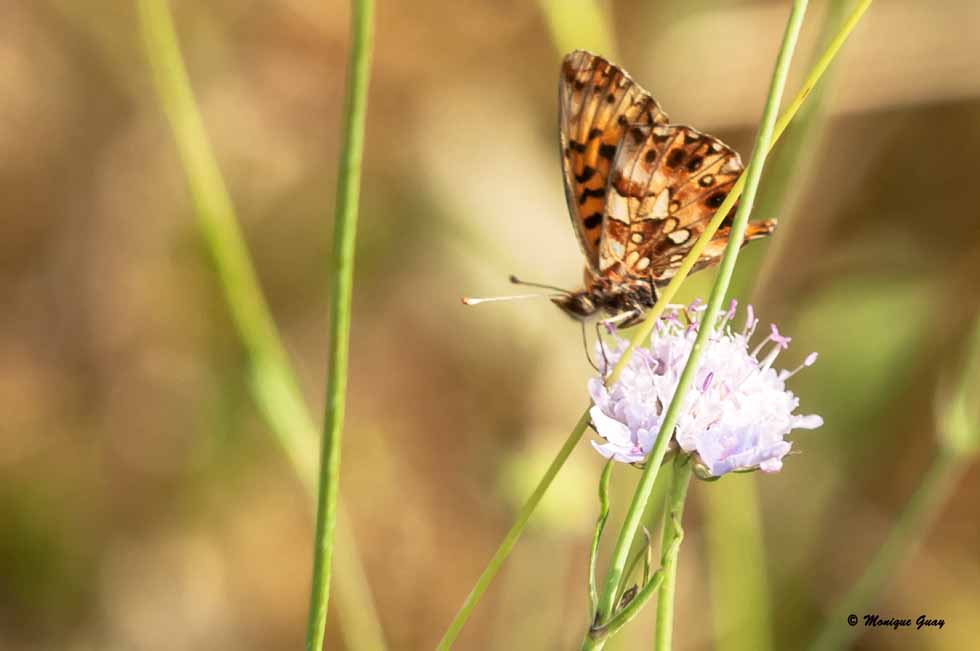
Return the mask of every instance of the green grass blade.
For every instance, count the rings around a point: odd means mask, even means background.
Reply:
[[[364,140],[371,53],[373,44],[373,0],[351,0],[351,41],[348,65],[343,125],[343,139],[339,163],[331,271],[329,354],[324,425],[321,453],[312,581],[306,643],[307,651],[319,651],[323,645],[331,576],[334,532],[336,525],[342,434],[345,410],[355,242]]]
[[[249,360],[250,388],[259,410],[309,494],[314,496],[316,487],[315,448],[317,429],[305,402],[263,295],[228,192],[210,144],[188,77],[167,3],[161,0],[139,0],[137,7],[141,30],[159,99],[172,130],[200,229],[214,262],[219,283]],[[345,561],[336,575],[344,638],[350,648],[384,649],[386,644],[351,528],[345,525],[337,534],[337,546]],[[338,503],[338,520],[348,522],[343,505]]]

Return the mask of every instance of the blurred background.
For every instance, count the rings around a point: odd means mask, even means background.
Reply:
[[[249,393],[246,359],[198,227],[174,143],[154,89],[134,4],[121,0],[16,0],[0,5],[0,323],[0,649],[298,649],[303,641],[311,561],[312,505]],[[378,2],[358,243],[342,490],[366,575],[390,649],[427,649],[437,641],[586,403],[588,376],[579,327],[545,301],[462,307],[459,296],[509,294],[508,274],[577,289],[583,262],[567,216],[558,159],[556,88],[562,51],[582,45],[604,50],[654,94],[672,118],[717,135],[748,157],[787,12],[784,2],[440,2]],[[794,339],[780,363],[790,369],[815,349],[821,360],[791,381],[804,413],[822,414],[824,428],[800,432],[782,473],[693,484],[680,567],[675,643],[680,649],[739,648],[742,627],[759,628],[723,569],[764,562],[772,648],[796,648],[813,636],[865,567],[937,454],[937,416],[980,305],[980,211],[973,193],[980,146],[980,4],[967,0],[933,4],[898,0],[873,5],[805,114],[780,143],[763,182],[755,218],[780,217],[776,237],[743,250],[736,293]],[[277,324],[314,415],[323,403],[327,323],[326,286],[347,45],[348,6],[340,0],[170,2],[194,91]],[[601,459],[583,440],[457,643],[461,649],[573,649],[587,624],[586,567]],[[945,618],[943,630],[868,630],[856,643],[862,649],[964,649],[980,638],[980,473],[967,465],[917,552],[903,562],[872,610],[884,616]],[[793,94],[841,5],[813,2],[786,95]],[[332,595],[327,647],[356,649],[356,616],[340,585]],[[723,523],[756,496],[765,546],[746,550],[737,525]],[[655,609],[649,607],[609,649],[648,648]],[[614,474],[613,532],[639,473],[626,466]],[[684,285],[683,299],[706,296],[715,275],[707,270]]]

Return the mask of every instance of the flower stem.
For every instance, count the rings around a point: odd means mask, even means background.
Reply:
[[[167,2],[160,0],[140,0],[137,5],[141,31],[159,99],[171,128],[186,177],[199,228],[214,262],[219,284],[248,357],[250,389],[258,408],[308,493],[313,497],[316,485],[315,452],[316,426],[302,395],[276,327],[264,298],[228,192],[213,152],[192,90]],[[347,526],[338,531],[337,545],[345,561],[336,576],[345,641],[350,648],[385,649],[385,641],[352,530]],[[342,502],[338,502],[338,520],[348,522]]]
[[[333,535],[336,524],[341,444],[345,408],[355,244],[371,54],[373,42],[373,0],[351,0],[351,38],[344,112],[343,141],[340,154],[334,224],[331,276],[329,350],[325,414],[320,463],[320,473],[314,546],[313,572],[306,641],[307,651],[321,651],[323,644],[328,603],[333,549]]]
[[[613,618],[605,625],[601,627],[591,627],[587,632],[581,648],[584,651],[598,651],[629,622],[638,614],[640,610],[656,591],[662,587],[667,575],[667,567],[675,564],[683,536],[679,518],[668,518],[664,525],[671,528],[669,545],[662,550],[662,566],[656,570],[643,585],[633,599],[619,610]]]
[[[846,619],[851,614],[861,615],[871,604],[892,577],[901,562],[914,552],[968,465],[963,457],[942,447],[886,539],[858,581],[838,605],[833,614],[826,620],[822,630],[810,646],[811,651],[833,650],[849,648],[863,627],[845,625]]]
[[[532,495],[521,510],[518,520],[507,534],[451,624],[439,648],[446,649],[456,637],[471,612],[519,537],[531,514],[571,451],[583,435],[588,422],[588,411],[586,410]],[[655,306],[650,309],[642,324],[636,327],[634,335],[606,383],[614,383],[631,356],[632,350],[649,336],[661,314],[674,297],[706,246],[743,190],[745,177],[743,173],[681,265],[669,284],[660,291],[660,296]],[[801,89],[779,119],[769,144],[770,148],[788,126],[872,1],[862,0],[857,6],[809,73]]]
[[[678,382],[675,394],[668,409],[625,518],[612,555],[606,579],[606,588],[600,601],[598,621],[603,624],[612,614],[618,585],[635,535],[680,412],[686,391],[692,383],[701,353],[711,334],[730,282],[759,184],[766,155],[770,148],[776,124],[777,112],[807,4],[806,0],[794,0],[776,63],[760,127],[749,165],[742,177],[745,181],[744,192],[731,228],[731,233],[710,298],[688,360]],[[722,205],[715,217],[726,214]]]
[[[668,507],[665,511],[662,532],[661,550],[667,550],[672,548],[677,532],[677,527],[669,525],[681,522],[688,489],[692,473],[693,464],[687,455],[680,454],[675,457]],[[656,625],[655,632],[655,650],[660,651],[667,651],[671,648],[677,565],[677,553],[669,556],[665,553],[662,561],[664,578],[658,592]]]
[[[599,483],[599,494],[600,510],[593,536],[589,559],[588,586],[590,601],[590,618],[594,615],[598,601],[598,592],[596,578],[596,569],[598,557],[598,551],[602,532],[609,514],[610,508],[608,494],[608,489],[614,461],[610,458],[604,468]]]

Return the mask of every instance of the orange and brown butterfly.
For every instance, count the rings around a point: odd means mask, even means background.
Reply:
[[[601,310],[613,316],[611,320],[624,327],[637,323],[656,300],[656,286],[667,284],[744,169],[738,154],[718,139],[687,126],[671,124],[657,102],[622,69],[603,58],[585,51],[575,51],[564,58],[559,86],[559,125],[564,183],[571,219],[586,259],[584,290],[551,299],[571,316],[584,320]],[[734,206],[703,252],[693,270],[719,263],[730,235]],[[775,220],[749,223],[743,242],[768,236],[775,230]]]

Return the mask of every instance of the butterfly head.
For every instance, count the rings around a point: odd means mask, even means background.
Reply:
[[[572,293],[558,297],[551,297],[552,302],[573,318],[577,320],[583,320],[587,319],[596,313],[600,309],[593,297],[591,292],[587,291],[579,291],[581,292]]]

